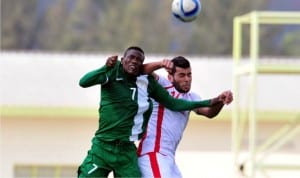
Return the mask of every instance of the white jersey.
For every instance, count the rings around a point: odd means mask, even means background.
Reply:
[[[162,154],[170,155],[170,154],[174,156],[178,145],[181,139],[189,118],[190,111],[175,112],[168,109],[159,103],[153,101],[153,109],[147,128],[146,132],[139,145],[138,152],[139,155],[142,155],[153,152],[158,152]],[[158,81],[169,93],[173,97],[192,101],[196,100],[200,100],[200,96],[192,92],[184,93],[179,93],[175,88],[170,81],[165,78],[160,76]]]

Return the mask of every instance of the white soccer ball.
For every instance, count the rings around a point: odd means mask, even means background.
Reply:
[[[200,0],[173,0],[172,5],[172,12],[175,17],[184,22],[190,22],[196,19],[199,14],[201,10],[201,4]]]

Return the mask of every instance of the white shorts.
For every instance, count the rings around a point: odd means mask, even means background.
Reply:
[[[175,158],[173,156],[165,155],[164,155],[160,153],[156,153],[152,152],[141,156],[138,158],[138,162],[142,175],[143,178],[154,178],[152,177],[159,178],[182,178],[182,176],[175,162]]]

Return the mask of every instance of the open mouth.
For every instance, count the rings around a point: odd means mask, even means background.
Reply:
[[[137,71],[138,69],[139,68],[135,65],[129,65],[129,69],[133,71]]]
[[[190,87],[190,85],[183,85],[184,90],[185,89],[189,89]]]

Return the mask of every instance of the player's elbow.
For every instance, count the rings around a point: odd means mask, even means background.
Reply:
[[[207,112],[195,112],[199,115],[202,115],[209,119],[214,119],[217,115],[217,113]]]
[[[87,88],[88,87],[87,83],[82,80],[79,81],[79,86],[81,86],[83,88]]]
[[[213,119],[217,116],[215,115],[209,114],[211,115],[207,115],[207,118],[209,119]]]
[[[216,116],[221,112],[219,111],[215,111],[213,112],[209,112],[208,117],[208,118],[212,119],[217,117]]]

